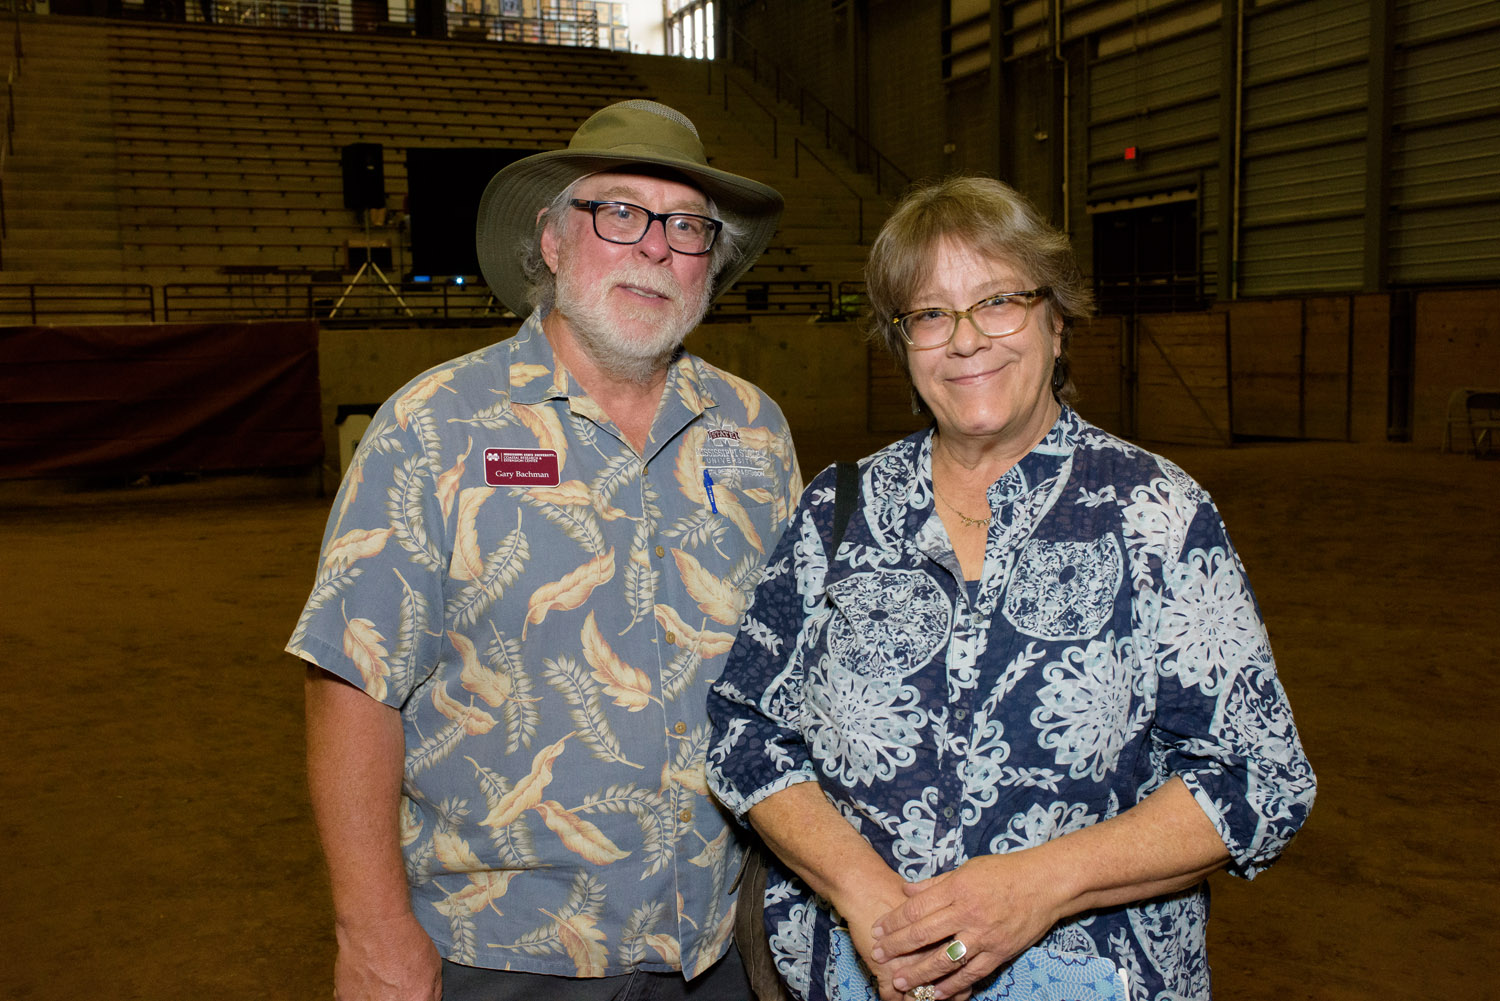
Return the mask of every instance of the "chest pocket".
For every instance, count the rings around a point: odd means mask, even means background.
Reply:
[[[1080,640],[1093,637],[1110,618],[1125,571],[1119,542],[1112,534],[1091,542],[1061,542],[1029,541],[1020,552],[1004,601],[1003,615],[1020,633],[1046,640]]]
[[[850,576],[830,585],[827,592],[836,609],[828,628],[828,650],[843,665],[854,673],[889,678],[903,678],[923,668],[948,642],[952,624],[952,607],[949,599],[934,580],[924,573],[898,570],[882,570]]]

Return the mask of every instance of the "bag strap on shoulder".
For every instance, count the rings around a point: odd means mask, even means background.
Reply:
[[[836,465],[836,480],[834,504],[834,517],[831,544],[828,554],[830,560],[838,549],[859,496],[858,464],[850,461],[838,461]]]

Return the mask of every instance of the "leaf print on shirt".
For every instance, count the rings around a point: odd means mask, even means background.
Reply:
[[[427,513],[424,499],[431,476],[430,462],[424,455],[414,455],[409,457],[394,470],[392,484],[387,490],[387,510],[396,537],[417,563],[430,570],[445,570],[448,563],[448,555],[438,551],[427,532],[426,521]]]
[[[587,484],[580,480],[574,479],[549,487],[529,487],[523,492],[528,498],[563,507],[584,507],[593,509],[605,522],[630,517],[626,512],[611,505],[607,499],[599,495]]]
[[[520,746],[530,747],[540,722],[540,714],[536,706],[541,697],[532,697],[533,680],[525,668],[520,640],[506,637],[491,623],[492,640],[486,650],[486,655],[499,673],[505,673],[513,693],[501,706],[503,719],[507,730],[506,754],[514,753]]]
[[[510,824],[525,810],[531,808],[541,801],[542,794],[552,778],[552,765],[563,751],[565,743],[575,734],[571,732],[556,742],[542,749],[534,756],[530,772],[496,803],[485,818],[479,822],[483,826],[501,827]]]
[[[651,613],[660,580],[660,571],[656,569],[649,552],[644,546],[643,532],[638,532],[634,539],[623,577],[624,592],[632,618],[620,632],[622,636]]]
[[[567,435],[553,407],[546,403],[534,405],[522,404],[513,404],[512,409],[517,419],[537,437],[539,448],[556,452],[558,469],[561,470],[566,464],[568,445]]]
[[[377,530],[355,529],[336,539],[327,548],[323,563],[324,569],[335,573],[340,573],[347,569],[356,560],[373,557],[382,551],[394,529],[386,528]]]
[[[542,910],[556,921],[558,937],[575,966],[575,975],[579,977],[602,977],[607,969],[608,958],[605,933],[596,927],[596,917],[580,914],[564,919]]]
[[[638,712],[654,699],[650,696],[651,681],[645,673],[625,663],[605,641],[595,622],[595,613],[590,611],[581,633],[584,658],[593,669],[593,677],[603,685],[603,695],[613,698],[615,705],[623,707],[632,712]]]
[[[549,375],[551,371],[547,366],[539,364],[513,363],[509,366],[509,380],[511,385],[517,388],[525,386],[536,379]]]
[[[641,788],[633,784],[621,784],[608,787],[603,792],[586,796],[575,812],[580,814],[599,813],[614,814],[627,813],[631,814],[642,834],[641,879],[645,880],[674,861],[674,843],[675,817],[670,809],[668,801],[655,791]]]
[[[630,852],[621,850],[592,823],[581,818],[555,801],[547,800],[532,807],[542,818],[546,826],[558,836],[564,847],[595,865],[607,865],[629,856]]]
[[[666,906],[661,900],[648,900],[634,909],[623,925],[616,955],[620,966],[634,967],[645,958],[644,947],[651,945],[646,939],[666,939],[673,942],[673,950],[677,948],[675,939],[656,933],[655,928],[663,918]]]
[[[609,724],[602,705],[600,685],[591,674],[570,657],[565,656],[554,659],[544,657],[545,679],[572,707],[570,714],[576,727],[575,733],[591,748],[595,759],[617,762],[636,768],[645,767],[628,760],[625,756],[618,738]]]
[[[507,868],[527,868],[535,866],[539,860],[535,850],[532,832],[524,819],[519,818],[506,825],[491,828],[489,836],[501,865]],[[479,764],[474,758],[466,756],[465,760],[473,767],[475,775],[485,799],[486,812],[493,812],[512,788],[508,779],[495,771]]]
[[[756,419],[759,413],[761,394],[757,388],[746,380],[734,374],[716,366],[710,366],[714,374],[730,386],[745,408],[746,420],[752,422]]]
[[[555,912],[539,908],[551,921],[527,933],[515,942],[508,944],[491,944],[490,948],[521,950],[533,955],[566,952],[565,938],[559,927],[575,918],[585,918],[584,927],[592,926],[601,912],[605,901],[605,885],[585,871],[576,875],[564,907]],[[576,934],[579,926],[573,925],[573,929]]]
[[[466,468],[466,460],[473,447],[473,438],[469,435],[465,450],[458,457],[451,467],[438,476],[434,496],[438,499],[445,521],[451,512],[453,500],[457,492]]]
[[[430,634],[431,612],[427,596],[414,590],[398,570],[393,567],[392,572],[401,583],[402,594],[398,610],[398,627],[395,650],[390,656],[388,663],[391,672],[389,681],[398,691],[405,691],[419,670],[418,659],[421,653],[420,639],[424,635]]]
[[[445,606],[445,614],[451,622],[461,627],[472,625],[486,611],[503,596],[505,590],[519,578],[530,555],[529,544],[521,525],[522,512],[517,508],[516,528],[507,534],[496,549],[483,558],[479,574],[468,582],[460,592],[450,597]],[[461,496],[460,509],[465,504]]]
[[[365,693],[379,701],[383,701],[387,692],[386,679],[390,672],[385,660],[388,652],[382,644],[384,637],[377,629],[371,620],[364,618],[349,619],[345,609],[344,618],[346,624],[343,636],[343,651],[357,667],[363,680]]]
[[[504,895],[518,870],[494,870],[479,858],[466,841],[454,832],[440,831],[434,835],[434,845],[437,856],[448,872],[467,874],[470,885],[449,895],[445,900],[433,905],[442,913],[449,916],[461,910],[472,914],[493,906],[493,901]]]
[[[1207,695],[1216,695],[1226,680],[1250,662],[1265,643],[1261,622],[1237,559],[1224,549],[1216,547],[1206,552],[1194,549],[1182,562],[1162,568],[1166,589],[1160,610],[1159,631],[1163,675],[1176,675],[1185,687],[1198,687]]]
[[[453,557],[448,570],[450,578],[462,581],[471,581],[481,576],[484,570],[484,553],[477,535],[477,518],[480,507],[496,492],[494,487],[465,488],[459,496],[459,510],[455,534]]]
[[[535,730],[535,710],[531,709],[528,717],[511,710],[513,705],[538,702],[538,698],[516,694],[515,676],[509,671],[492,670],[481,664],[471,639],[461,634],[449,630],[447,636],[462,658],[463,668],[459,679],[465,690],[477,695],[492,707],[501,708],[508,735],[507,753],[513,752],[524,737],[527,747]],[[491,645],[492,650],[498,643],[503,653],[504,646],[496,630],[496,642]],[[529,729],[523,730],[523,720],[529,720]]]
[[[614,551],[612,547],[608,552],[591,560],[555,581],[541,586],[532,595],[528,603],[528,610],[521,638],[525,640],[527,626],[541,623],[552,610],[575,610],[586,601],[594,589],[609,581],[614,575]]]
[[[739,621],[745,598],[741,589],[717,577],[702,567],[698,560],[684,550],[673,548],[672,554],[683,583],[690,596],[697,602],[699,610],[720,623],[732,626]]]
[[[545,519],[558,526],[569,539],[579,544],[581,550],[596,557],[605,551],[606,547],[600,523],[601,516],[587,487],[581,481],[573,480],[555,487],[522,489],[513,488],[512,495],[539,509]]]
[[[449,696],[446,681],[432,688],[432,704],[449,722],[414,748],[409,748],[405,763],[405,773],[409,776],[417,775],[427,768],[449,756],[465,736],[481,735],[490,731],[497,723],[493,716],[470,704],[466,705]]]
[[[455,369],[450,367],[430,374],[416,382],[394,404],[394,413],[398,426],[403,430],[407,429],[412,416],[420,409],[425,409],[425,404],[440,388],[453,392],[446,384],[454,379]]]

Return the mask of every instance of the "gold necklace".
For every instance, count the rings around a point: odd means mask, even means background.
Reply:
[[[934,495],[955,514],[959,517],[962,523],[968,527],[981,528],[987,528],[993,516],[981,519],[969,517],[960,511],[938,492],[934,482]]]

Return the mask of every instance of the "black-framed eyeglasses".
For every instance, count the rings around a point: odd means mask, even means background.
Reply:
[[[1050,294],[1052,288],[1043,286],[1033,290],[1002,293],[987,297],[964,310],[935,307],[928,307],[897,315],[891,320],[909,346],[918,350],[941,348],[950,343],[956,334],[959,320],[967,318],[980,333],[992,338],[1013,334],[1024,327],[1034,303]]]
[[[662,222],[668,246],[675,252],[694,256],[708,254],[723,224],[718,220],[698,214],[681,212],[659,213],[629,202],[570,199],[571,207],[591,212],[596,236],[608,242],[627,245],[638,243],[644,238],[651,225],[658,220]]]

